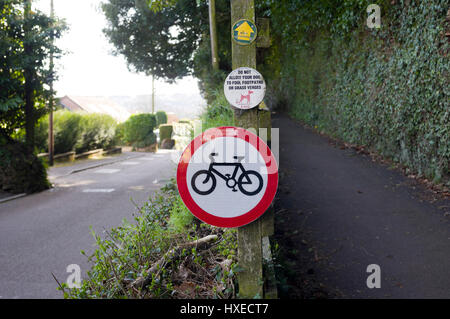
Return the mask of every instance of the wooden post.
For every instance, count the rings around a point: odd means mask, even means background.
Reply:
[[[155,114],[155,79],[153,73],[152,76],[152,114]]]
[[[275,299],[278,297],[275,272],[274,263],[273,265],[271,250],[269,236],[274,235],[274,208],[272,204],[260,219],[262,243],[262,255],[265,262],[264,273],[264,298],[269,299]],[[259,109],[258,115],[259,125],[259,129],[266,129],[265,135],[260,132],[260,137],[266,142],[269,147],[271,147],[271,112],[266,108],[264,103],[261,103]],[[261,42],[258,41],[257,46],[259,48]],[[265,42],[263,47],[267,47]]]
[[[258,125],[259,129],[266,129],[266,134],[259,137],[266,142],[269,147],[271,146],[271,115],[270,111],[266,110],[260,108],[258,112]],[[261,236],[263,237],[268,236],[272,236],[274,233],[274,213],[272,204],[269,208],[261,218]]]
[[[239,293],[239,298],[246,298],[263,297],[263,280],[262,257],[261,232],[261,221],[259,219],[251,223],[238,229],[238,251],[239,265],[243,270],[238,273]],[[256,47],[255,42],[249,45],[239,45],[232,40],[232,68],[247,67],[256,69]],[[255,21],[255,17],[254,0],[231,0],[231,20],[232,26],[237,20],[246,19]],[[259,127],[258,112],[258,107],[252,109],[243,111],[239,110],[235,110],[235,122],[236,126],[248,129],[253,128],[257,132]]]
[[[212,62],[212,66],[214,70],[219,70],[218,46],[217,34],[216,19],[215,0],[209,0],[209,10],[210,30],[211,50]]]
[[[54,162],[54,143],[53,120],[53,115],[54,101],[53,78],[50,83],[50,87],[49,110],[49,121],[48,144],[48,155],[49,153],[48,162],[49,166],[53,166]],[[54,72],[53,50],[51,50],[50,55],[50,69],[53,74],[53,70]],[[50,15],[51,19],[54,19],[54,2],[55,1],[51,0],[51,10]],[[53,32],[52,34],[52,45],[53,43]]]
[[[24,69],[24,93],[25,105],[24,109],[25,117],[26,144],[28,153],[33,154],[35,143],[35,115],[34,104],[35,100],[33,87],[33,83],[35,75],[34,72],[33,67],[28,64]],[[33,54],[32,50],[33,50],[29,37],[31,37],[32,27],[30,21],[32,13],[32,0],[25,0],[23,4],[24,6],[24,35],[26,40],[24,43],[24,55],[28,57]]]

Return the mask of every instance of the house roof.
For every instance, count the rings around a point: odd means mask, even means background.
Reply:
[[[60,103],[62,106],[70,111],[75,112],[80,111],[84,111],[84,109],[74,101],[70,98],[67,96],[63,96],[65,97],[60,98]]]
[[[175,122],[178,122],[178,118],[176,114],[172,112],[166,112],[167,118],[167,124],[171,124]]]
[[[106,97],[93,97],[71,96],[65,96],[60,99],[60,104],[65,108],[73,112],[82,112],[107,114],[111,116],[120,122],[126,121],[131,114],[124,108],[119,105],[110,99]]]

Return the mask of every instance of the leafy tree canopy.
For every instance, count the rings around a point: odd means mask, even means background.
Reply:
[[[202,33],[209,28],[208,23],[208,14],[206,4],[197,5],[197,0],[180,0],[172,5],[160,5],[156,11],[149,1],[145,0],[108,0],[101,5],[109,25],[103,31],[115,47],[114,54],[121,54],[125,57],[130,68],[134,71],[152,75],[172,81],[192,73],[194,52],[198,46]]]
[[[0,132],[6,139],[17,129],[25,126],[26,118],[25,114],[26,90],[28,90],[28,96],[34,97],[31,101],[34,110],[32,118],[33,124],[46,112],[46,102],[50,95],[49,84],[57,76],[51,70],[48,58],[51,51],[57,58],[61,52],[53,43],[53,39],[60,37],[65,28],[64,21],[53,19],[43,13],[31,11],[25,15],[26,5],[24,1],[16,0],[0,0],[0,125]]]

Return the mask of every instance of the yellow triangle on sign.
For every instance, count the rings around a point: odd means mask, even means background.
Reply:
[[[249,25],[247,21],[246,21],[243,23],[237,28],[234,30],[238,32],[237,37],[238,40],[244,40],[249,41],[251,38],[251,34],[254,32],[250,25]]]

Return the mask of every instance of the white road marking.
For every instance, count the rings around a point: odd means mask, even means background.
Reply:
[[[145,187],[143,186],[129,186],[131,187],[127,187],[132,190],[141,191],[145,190]]]
[[[116,189],[85,189],[81,192],[86,193],[109,193],[114,191]]]
[[[140,162],[126,161],[128,162],[123,162],[120,164],[125,165],[136,165],[140,164]]]
[[[120,169],[98,169],[100,170],[96,170],[95,173],[104,174],[111,174],[116,173],[120,171]]]

